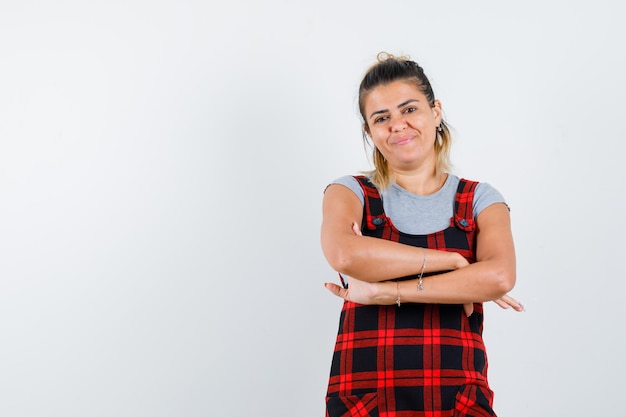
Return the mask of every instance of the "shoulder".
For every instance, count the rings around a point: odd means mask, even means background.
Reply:
[[[499,203],[506,203],[506,202],[502,194],[495,188],[488,183],[483,182],[478,184],[475,190],[473,206],[474,206],[474,212],[475,218],[486,208],[494,204]]]
[[[476,183],[476,186],[474,190],[473,205],[474,217],[476,217],[486,208],[493,204],[500,203],[506,203],[506,202],[502,194],[494,187],[488,183],[465,178],[462,179],[452,174],[452,184],[456,189],[461,180],[471,183]]]
[[[346,187],[352,191],[359,199],[362,205],[364,204],[364,192],[360,184],[354,176],[350,175],[346,175],[335,179],[328,184],[328,186],[338,184]]]

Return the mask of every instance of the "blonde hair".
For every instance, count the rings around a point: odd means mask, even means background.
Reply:
[[[372,147],[372,161],[374,165],[374,170],[368,172],[374,185],[380,190],[384,190],[392,183],[393,179],[386,160],[382,154],[369,139],[366,129],[367,123],[365,112],[365,100],[368,94],[376,87],[396,81],[404,81],[413,82],[424,95],[431,107],[435,107],[435,96],[431,85],[422,68],[415,62],[406,57],[396,57],[386,52],[382,52],[377,55],[377,62],[367,70],[360,84],[358,97],[359,109],[362,119],[364,143]],[[436,175],[447,172],[451,169],[450,153],[452,137],[449,125],[442,119],[436,133],[435,148],[436,160],[435,171]]]

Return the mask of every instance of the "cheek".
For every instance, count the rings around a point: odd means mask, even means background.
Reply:
[[[375,125],[370,128],[370,137],[383,138],[389,136],[389,128],[383,124],[384,125]]]
[[[385,143],[385,137],[381,134],[379,132],[373,131],[371,131],[370,136],[371,140],[374,144],[375,146],[380,147],[379,145],[384,145]]]

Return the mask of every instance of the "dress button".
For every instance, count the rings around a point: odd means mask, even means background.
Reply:
[[[378,217],[377,217],[373,219],[372,222],[375,226],[378,226],[382,224],[383,223],[383,219],[382,219]]]
[[[461,219],[459,222],[460,225],[464,227],[466,227],[470,224],[469,223],[466,219]]]

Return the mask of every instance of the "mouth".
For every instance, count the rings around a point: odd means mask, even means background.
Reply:
[[[408,136],[410,137],[404,137],[396,139],[391,143],[394,145],[400,145],[398,146],[404,145],[412,141],[415,138],[412,136]]]

